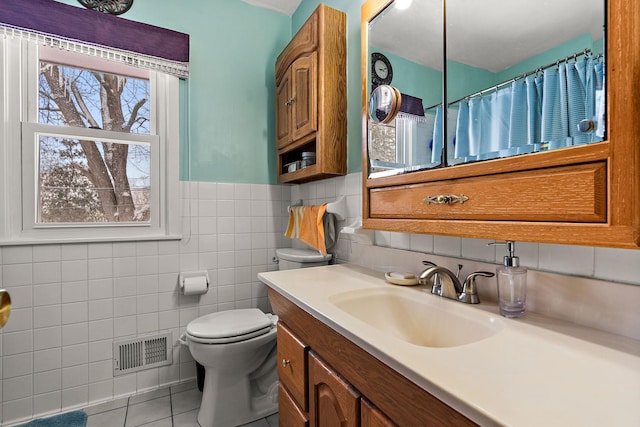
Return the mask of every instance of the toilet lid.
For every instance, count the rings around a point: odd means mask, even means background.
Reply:
[[[318,251],[316,250],[293,248],[281,248],[276,250],[276,256],[280,259],[296,262],[306,263],[327,261],[331,259],[332,255],[331,254],[323,255]]]
[[[186,331],[188,335],[196,341],[218,343],[224,343],[235,342],[244,340],[267,333],[274,325],[274,316],[268,316],[258,309],[236,309],[209,314],[198,318],[190,322],[187,326]]]

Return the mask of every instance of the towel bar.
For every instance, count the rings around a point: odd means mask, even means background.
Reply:
[[[344,196],[340,196],[333,202],[327,204],[326,208],[326,212],[334,214],[337,220],[345,220],[347,213],[346,199]],[[303,200],[301,199],[287,207],[289,213],[292,207],[303,206]]]

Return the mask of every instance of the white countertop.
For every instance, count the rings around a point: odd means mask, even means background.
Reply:
[[[303,269],[259,273],[259,278],[270,287],[287,297],[303,309],[366,350],[450,406],[481,425],[539,426],[640,426],[640,341],[606,333],[529,313],[521,319],[507,319],[500,316],[496,305],[491,303],[471,305],[434,296],[424,287],[395,286],[385,281],[383,273],[352,265],[344,264]],[[332,295],[351,290],[379,289],[388,286],[414,298],[433,298],[438,307],[463,313],[467,310],[481,310],[492,315],[502,326],[496,334],[483,340],[455,347],[437,348],[414,345],[384,333],[338,308],[329,299]]]

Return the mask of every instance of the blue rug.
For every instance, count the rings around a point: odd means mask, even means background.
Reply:
[[[74,411],[45,418],[41,418],[33,420],[17,427],[85,427],[87,418],[85,411]]]

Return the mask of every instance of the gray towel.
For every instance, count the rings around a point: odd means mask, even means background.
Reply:
[[[327,252],[330,252],[336,244],[338,239],[338,236],[336,223],[336,219],[334,214],[325,212],[322,219],[323,223],[325,240],[325,245]]]

